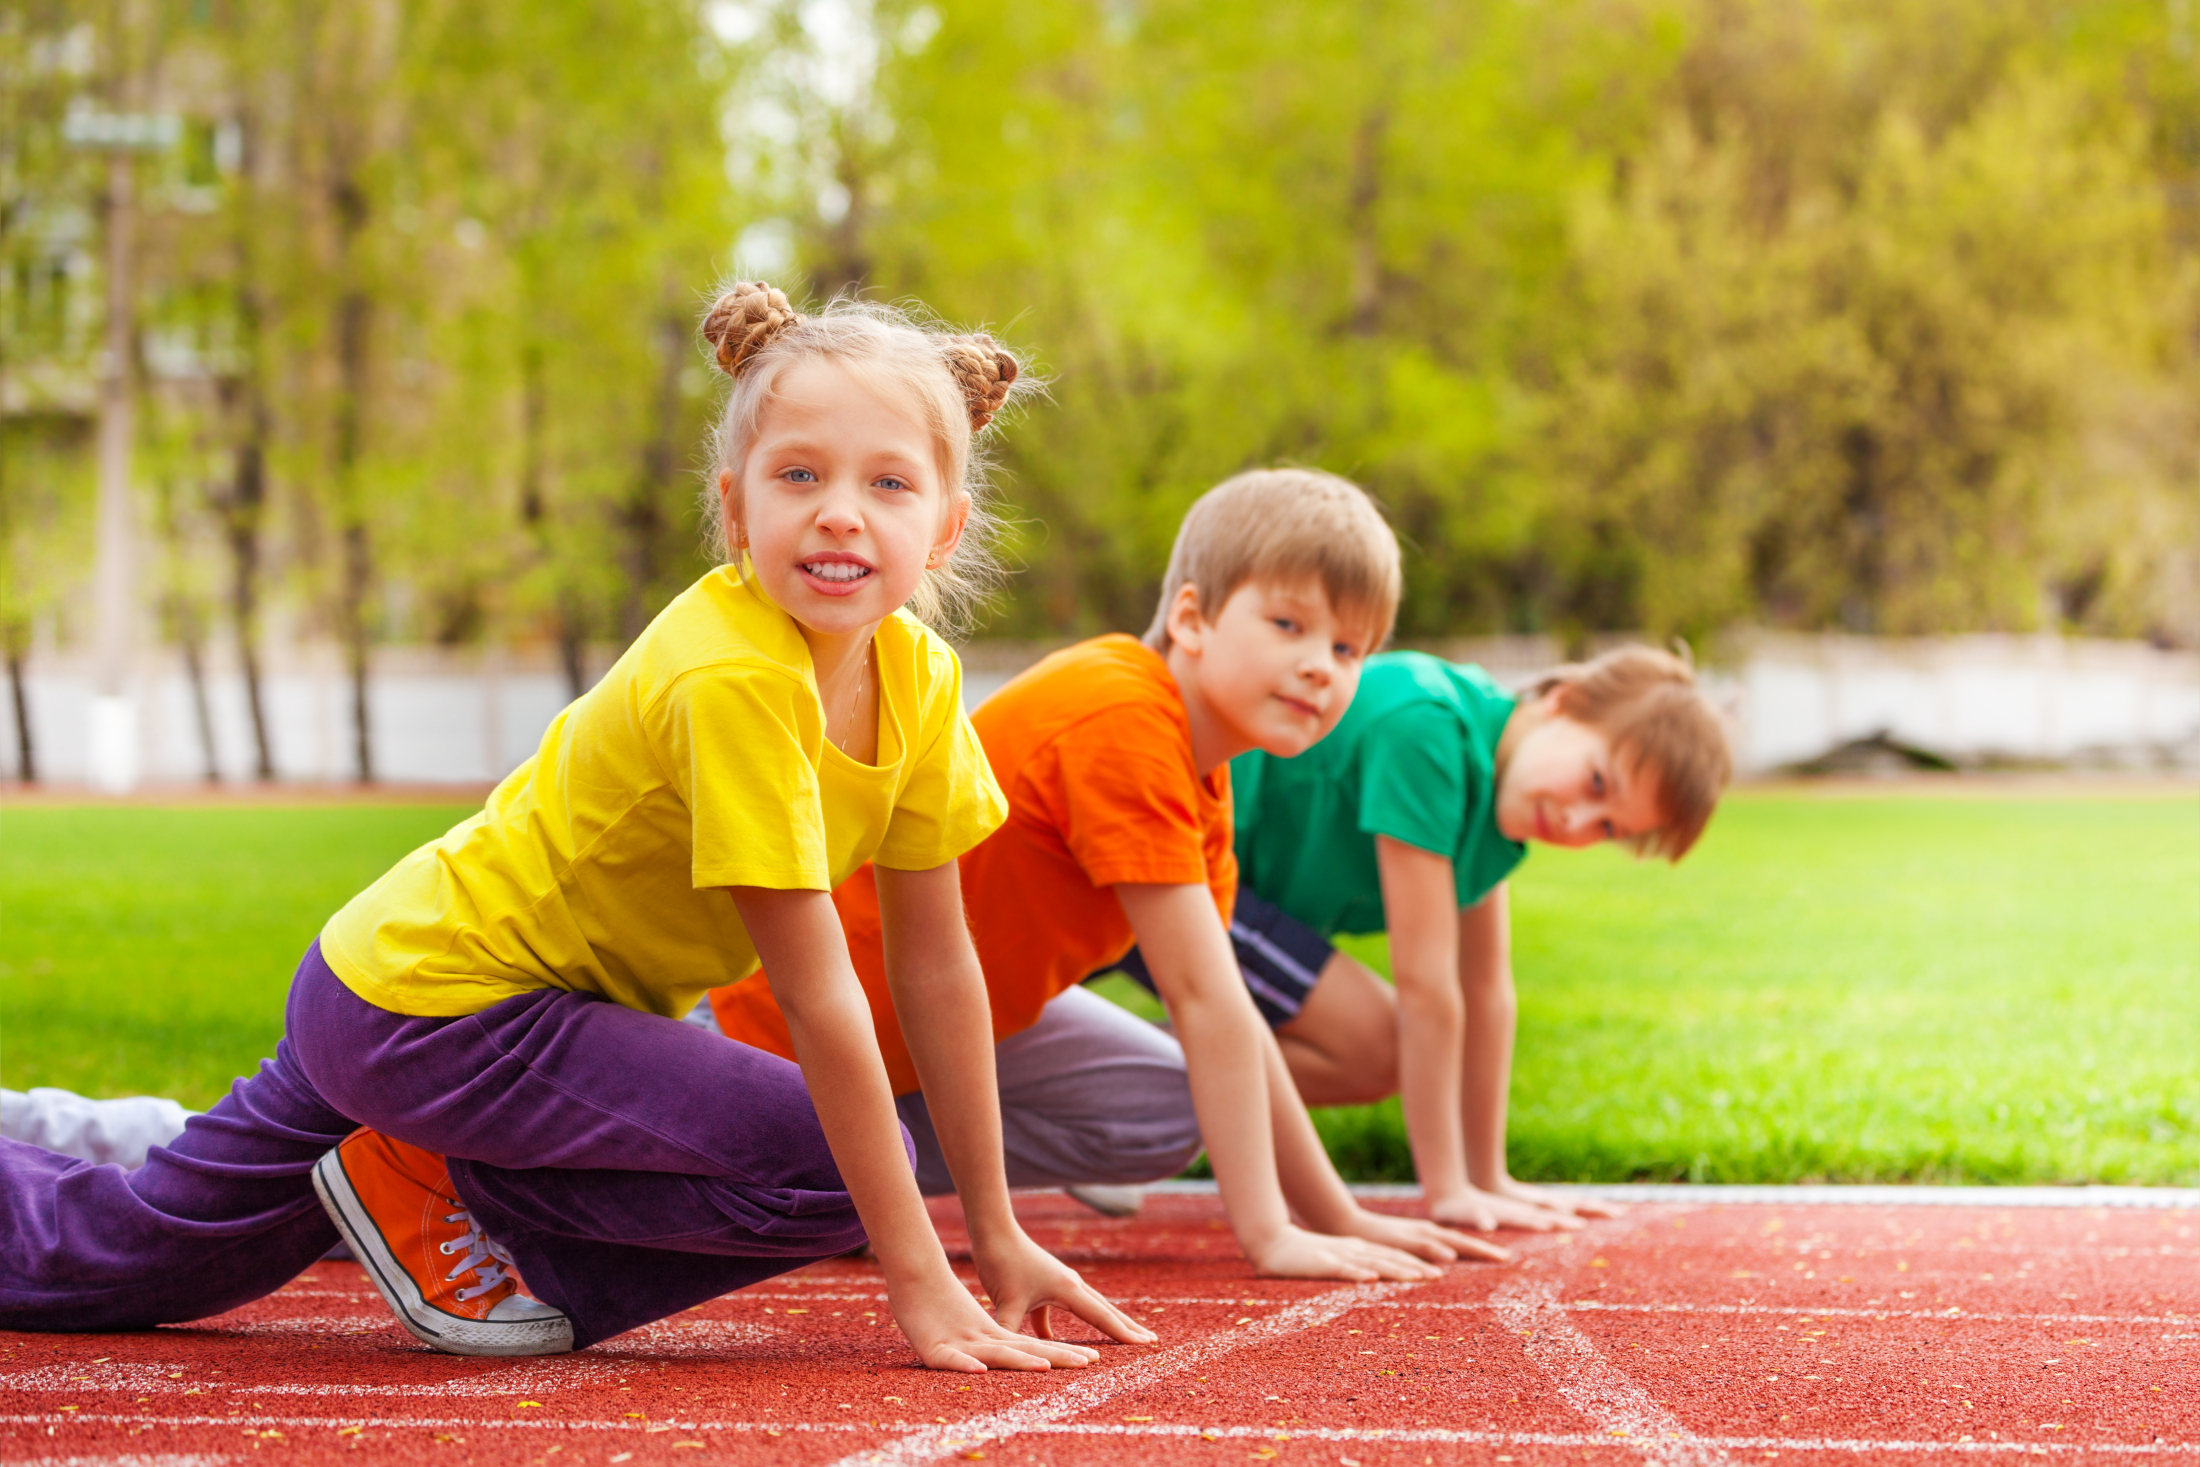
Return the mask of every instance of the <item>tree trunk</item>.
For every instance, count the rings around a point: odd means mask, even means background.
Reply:
[[[625,566],[627,583],[620,616],[619,634],[627,643],[638,637],[649,619],[649,595],[663,571],[664,497],[676,476],[676,448],[681,406],[679,379],[685,357],[686,323],[678,313],[669,312],[660,320],[654,333],[659,366],[650,433],[643,446],[638,471],[621,518],[626,540]]]
[[[553,577],[555,633],[570,698],[578,699],[589,687],[585,664],[584,608],[558,561],[557,549],[547,508],[545,459],[542,438],[546,407],[545,362],[540,344],[529,342],[522,350],[522,454],[520,488],[520,512],[523,524],[535,542],[538,555]]]
[[[238,375],[221,380],[220,391],[237,435],[230,485],[208,495],[220,519],[230,558],[229,607],[254,742],[254,776],[264,783],[275,778],[275,763],[265,706],[257,619],[263,569],[260,537],[267,496],[266,447],[271,430],[263,377],[264,314],[254,250],[255,232],[261,221],[254,207],[259,179],[257,117],[248,111],[238,116],[240,199],[236,207],[234,238],[239,283],[235,305],[242,364]]]
[[[18,777],[25,784],[36,783],[38,779],[33,731],[31,727],[23,640],[20,627],[10,627],[7,634],[5,651],[17,737]]]
[[[367,225],[369,205],[363,188],[348,170],[338,169],[330,190],[338,231],[338,275],[345,283],[338,296],[334,323],[339,383],[334,426],[334,471],[342,530],[343,555],[339,615],[352,691],[355,770],[359,783],[376,780],[368,696],[371,635],[369,603],[374,583],[373,547],[359,478],[373,308],[372,296],[358,280],[357,244]]]
[[[211,786],[220,783],[218,756],[204,657],[205,629],[196,609],[185,595],[178,593],[171,602],[171,614],[193,699],[195,718],[201,742],[204,764],[203,781]]]
[[[1352,335],[1373,336],[1379,328],[1383,285],[1381,266],[1379,222],[1377,210],[1381,195],[1381,148],[1388,121],[1386,108],[1376,107],[1365,116],[1355,134],[1352,184],[1349,202],[1349,219],[1352,242],[1350,320]]]
[[[248,387],[247,439],[238,447],[231,485],[226,492],[213,497],[230,554],[229,607],[255,746],[255,777],[262,782],[275,778],[275,765],[265,705],[257,620],[262,568],[260,527],[266,496],[264,455],[265,409],[255,387]]]

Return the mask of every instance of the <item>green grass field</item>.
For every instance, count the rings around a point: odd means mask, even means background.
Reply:
[[[1699,851],[1677,870],[1608,853],[1537,853],[1513,883],[1521,1022],[1511,1144],[1516,1172],[1543,1179],[1886,1180],[2200,1183],[2200,800],[2189,798],[1743,795],[1731,798]],[[405,850],[456,820],[458,808],[367,806],[28,807],[0,809],[0,1084],[54,1084],[95,1094],[164,1093],[204,1106],[273,1046],[290,969],[325,917]],[[1409,1176],[1395,1103],[1319,1118],[1347,1174],[1371,1179]],[[1358,949],[1380,965],[1379,940]]]

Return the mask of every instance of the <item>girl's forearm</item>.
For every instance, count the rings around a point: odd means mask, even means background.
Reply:
[[[891,1286],[953,1277],[912,1177],[868,1006],[847,955],[845,939],[829,894],[821,891],[732,888],[733,900],[765,966],[773,994],[785,1018],[810,1098],[838,1170]]]
[[[966,945],[967,962],[912,974],[892,985],[896,1009],[917,1070],[931,1120],[974,1241],[981,1244],[989,1235],[1016,1230],[1006,1182],[990,1011],[980,968]]]
[[[874,867],[885,939],[887,979],[897,1018],[916,1068],[929,1114],[976,1246],[982,1249],[993,1236],[1022,1236],[1011,1209],[1005,1175],[991,1013],[983,973],[969,936],[959,889],[959,867],[953,861],[923,872]]]

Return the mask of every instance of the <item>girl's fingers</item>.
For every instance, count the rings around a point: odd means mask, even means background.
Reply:
[[[1120,1343],[1152,1343],[1156,1336],[1120,1311],[1107,1300],[1086,1286],[1080,1286],[1073,1291],[1046,1301],[1051,1305],[1062,1308]]]
[[[1469,1240],[1465,1246],[1464,1252],[1492,1261],[1501,1262],[1510,1262],[1513,1256],[1510,1250],[1496,1244],[1479,1240]]]
[[[970,1354],[952,1345],[940,1344],[921,1357],[928,1368],[969,1373],[983,1373],[987,1368],[985,1364]]]
[[[1034,1371],[1044,1371],[1052,1368],[1052,1362],[1043,1356],[1011,1345],[1001,1340],[974,1341],[970,1347],[972,1353],[987,1366],[992,1368]]]

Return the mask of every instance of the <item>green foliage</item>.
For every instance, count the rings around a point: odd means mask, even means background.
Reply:
[[[1521,1023],[1510,1138],[1516,1171],[1541,1179],[1892,1180],[2193,1184],[2200,1179],[2200,1105],[2188,1054],[2200,1021],[2200,831],[2190,799],[1823,798],[1743,795],[1730,798],[1703,845],[1676,869],[1612,853],[1539,853],[1512,883]],[[405,851],[465,816],[465,809],[390,806],[131,808],[9,807],[0,826],[0,1083],[56,1084],[95,1094],[166,1093],[205,1106],[274,1045],[290,970],[326,918]],[[1396,1102],[1316,1115],[1342,1170],[1361,1179],[1411,1179]],[[1119,975],[1098,985],[1108,997],[1155,1017],[1152,998]],[[1380,965],[1380,941],[1357,948]]]
[[[2200,635],[2195,386],[2191,180],[2200,168],[2200,97],[2176,14],[2133,2],[2069,13],[2048,4],[1716,4],[1709,0],[1351,7],[1326,3],[991,6],[880,7],[876,80],[812,128],[814,155],[783,192],[815,280],[921,297],[954,318],[1005,322],[1054,369],[1054,403],[1010,430],[1005,456],[1031,532],[1004,630],[1060,632],[1141,625],[1181,507],[1218,478],[1252,462],[1311,460],[1361,479],[1387,504],[1410,545],[1405,631],[1621,628],[1703,633],[1738,621],[1895,632],[2055,625],[2189,641]]]

